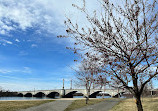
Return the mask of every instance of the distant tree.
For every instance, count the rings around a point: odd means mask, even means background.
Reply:
[[[0,87],[0,91],[2,91],[3,90],[1,86]]]
[[[86,104],[88,104],[88,102],[90,94],[90,90],[95,87],[94,86],[96,79],[98,79],[98,70],[94,64],[85,59],[84,59],[78,67],[77,71],[76,69],[75,71],[75,75],[78,81],[78,85],[86,88],[87,93],[86,100]]]
[[[81,27],[80,24],[74,23],[69,17],[65,22],[67,29],[68,36],[58,36],[61,37],[70,37],[75,41],[73,51],[81,54],[79,55],[85,56],[93,61],[93,59],[100,61],[100,65],[101,69],[113,79],[118,79],[121,84],[134,95],[136,99],[136,103],[138,111],[143,111],[141,100],[141,96],[144,88],[147,83],[152,79],[157,77],[158,73],[158,38],[157,34],[158,24],[158,9],[157,11],[158,4],[156,0],[125,0],[120,4],[115,4],[115,0],[104,0],[100,1],[102,7],[102,11],[98,14],[96,10],[92,16],[86,9],[86,5],[85,0],[83,0],[83,7],[80,7],[74,4],[72,5],[84,13],[88,23],[86,27]],[[140,84],[140,74],[144,79],[143,84]],[[128,84],[132,82],[132,85]]]
[[[100,89],[101,89],[107,85],[108,83],[109,85],[109,82],[106,76],[104,75],[99,75],[97,79],[96,78],[96,83],[95,83],[97,88],[98,86],[99,88]]]
[[[154,89],[153,82],[151,79],[150,82],[148,84],[149,89],[152,90]]]
[[[119,99],[121,92],[120,94],[120,89],[124,89],[124,87],[122,83],[117,79],[112,79],[109,84],[109,87],[111,87],[115,89],[117,89],[118,95],[115,96],[118,96]]]

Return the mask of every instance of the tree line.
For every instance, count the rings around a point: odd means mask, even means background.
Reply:
[[[3,90],[1,87],[0,90],[0,97],[12,97],[17,96],[17,92],[13,92],[8,90]]]

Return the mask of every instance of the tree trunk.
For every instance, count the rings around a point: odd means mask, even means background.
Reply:
[[[87,91],[86,104],[88,104],[90,92],[90,89],[87,90]]]
[[[138,96],[136,96],[136,103],[138,111],[143,111],[142,103],[141,102],[140,95]]]
[[[86,97],[86,104],[88,104],[89,97]]]

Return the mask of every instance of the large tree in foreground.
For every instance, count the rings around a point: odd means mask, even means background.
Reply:
[[[74,44],[76,45],[73,49],[75,53],[77,52],[81,54],[84,58],[92,58],[90,59],[98,62],[103,72],[105,72],[110,76],[112,80],[119,80],[120,83],[136,97],[136,103],[138,111],[143,111],[143,109],[140,97],[146,84],[152,79],[157,77],[158,73],[158,38],[157,34],[158,28],[158,12],[157,8],[158,6],[156,0],[123,0],[120,4],[116,4],[114,0],[100,0],[100,4],[102,5],[102,10],[100,14],[95,11],[93,17],[88,11],[87,13],[86,7],[85,0],[83,0],[84,5],[81,7],[73,4],[73,6],[80,10],[84,13],[87,19],[88,23],[86,27],[80,27],[80,25],[72,22],[72,20],[68,18],[65,22],[67,29],[68,37],[71,37],[76,40]],[[140,78],[143,82],[140,83]]]

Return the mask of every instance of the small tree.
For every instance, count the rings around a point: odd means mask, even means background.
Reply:
[[[103,10],[99,14],[95,10],[93,17],[88,11],[87,13],[86,7],[85,0],[83,0],[84,4],[82,8],[74,4],[72,5],[82,11],[85,15],[89,24],[85,27],[80,27],[79,24],[73,23],[69,17],[65,23],[67,27],[66,33],[68,33],[68,37],[71,37],[76,40],[74,44],[75,44],[74,52],[78,52],[82,55],[86,56],[88,58],[94,58],[98,61],[100,61],[100,66],[102,70],[112,78],[118,79],[126,89],[130,91],[134,95],[136,99],[136,103],[138,111],[143,111],[142,103],[140,98],[144,88],[147,83],[158,75],[158,39],[157,35],[158,23],[157,19],[158,19],[157,1],[155,0],[150,1],[146,0],[126,0],[122,1],[121,5],[115,4],[115,0],[111,1],[107,0],[103,0],[100,2]],[[140,84],[140,75],[144,78],[143,84]],[[132,82],[132,85],[128,84]]]
[[[121,82],[117,79],[114,80],[113,78],[109,84],[109,88],[110,87],[117,89],[118,94],[118,98],[119,98],[121,93],[120,94],[120,89],[124,89],[124,87]],[[116,94],[116,96],[117,96],[117,95]]]
[[[93,64],[87,60],[85,58],[81,63],[79,67],[78,66],[78,70],[75,70],[76,74],[75,75],[78,81],[78,85],[85,87],[86,89],[87,94],[86,99],[86,104],[88,104],[88,103],[89,98],[90,94],[91,87],[92,89],[94,85],[98,75],[97,74],[98,70],[94,64]]]
[[[97,79],[95,85],[96,83],[97,87],[100,87],[100,90],[108,84],[110,82],[106,79],[108,78],[104,75],[99,75]]]
[[[102,95],[104,99],[105,94],[103,93],[105,93],[105,88],[108,83],[109,85],[109,81],[107,79],[106,75],[102,75],[98,76],[98,77],[96,81],[97,88],[98,87],[100,87],[100,91],[102,88],[104,91],[102,94]]]

